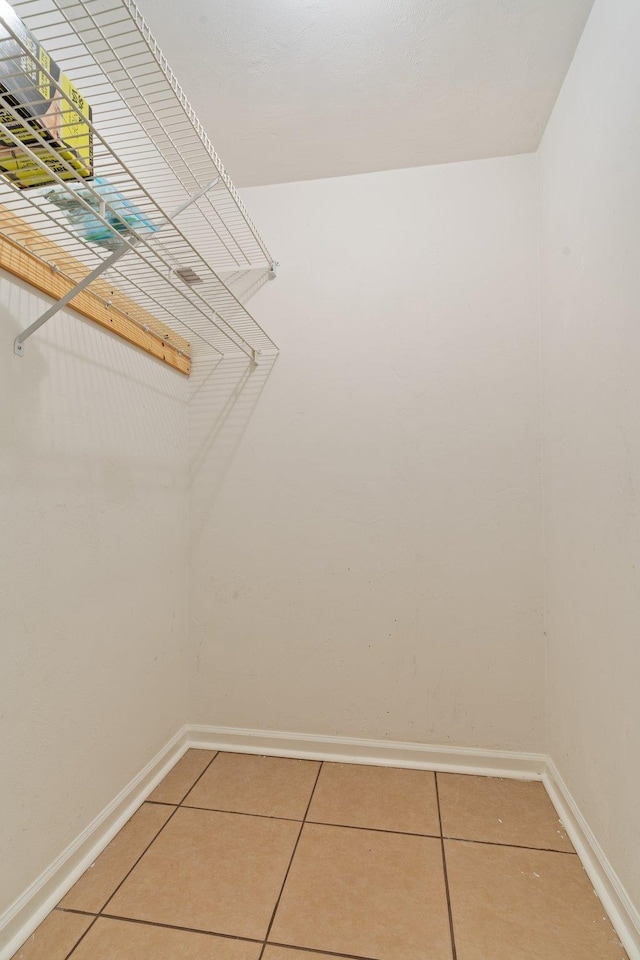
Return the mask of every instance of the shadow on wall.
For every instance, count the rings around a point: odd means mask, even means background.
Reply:
[[[0,476],[7,493],[16,482],[23,488],[37,488],[45,479],[51,490],[58,489],[61,497],[84,496],[90,488],[101,491],[105,502],[130,499],[128,476],[133,473],[150,490],[183,485],[187,478],[193,497],[192,516],[196,522],[210,509],[277,358],[265,356],[257,366],[244,355],[197,359],[189,381],[160,362],[73,314],[61,313],[26,342],[24,358],[14,356],[13,339],[49,302],[24,285],[0,279],[1,326],[0,349]],[[268,279],[268,271],[237,271],[227,280],[245,303]],[[188,446],[185,433],[189,414]]]
[[[20,322],[13,314],[2,308],[0,348],[0,402],[2,406],[2,416],[0,420],[0,437],[2,441],[2,449],[5,453],[9,446],[8,442],[24,432],[25,422],[29,419],[31,412],[37,411],[41,404],[41,395],[44,391],[44,384],[47,374],[47,363],[39,348],[30,350],[28,371],[25,371],[25,358],[16,357],[13,348],[14,339],[30,321]],[[27,349],[32,345],[27,341]]]
[[[256,365],[243,355],[200,360],[191,377],[192,391],[189,403],[189,457],[190,519],[191,535],[196,541],[204,519],[210,511],[276,362],[277,356],[266,358]]]
[[[190,534],[194,542],[198,539],[203,521],[210,511],[276,362],[278,356],[264,357],[256,365],[243,354],[223,357],[208,357],[195,361],[190,379],[188,451],[190,500]],[[244,306],[269,279],[269,270],[247,269],[221,275],[225,283]]]
[[[25,343],[25,354],[21,359],[13,353],[13,339],[47,303],[12,281],[0,284],[2,307],[0,347],[0,401],[3,413],[0,419],[1,473],[14,482],[38,485],[45,479],[54,484],[81,480],[84,485],[104,482],[107,499],[125,472],[135,467],[153,487],[167,485],[167,469],[174,481],[178,450],[186,451],[186,404],[188,385],[185,379],[149,356],[123,343],[118,338],[71,314],[60,314]]]
[[[244,306],[250,300],[269,279],[270,272],[268,268],[261,270],[254,269],[239,270],[229,273],[221,273],[220,275],[227,286],[240,301]]]

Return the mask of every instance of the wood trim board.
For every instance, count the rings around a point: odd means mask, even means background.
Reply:
[[[191,364],[189,342],[167,326],[129,297],[105,281],[98,279],[69,302],[68,307],[87,319],[92,321],[186,375],[190,374]],[[51,241],[21,218],[0,204],[0,268],[56,300],[68,293],[89,271],[86,265],[69,254],[57,244]]]

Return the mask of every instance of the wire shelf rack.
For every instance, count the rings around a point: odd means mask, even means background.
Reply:
[[[61,269],[70,280],[105,299],[105,283],[131,299],[175,334],[174,347],[195,357],[246,353],[254,362],[262,354],[277,354],[277,346],[242,303],[244,291],[275,276],[276,264],[133,0],[15,0],[10,7],[0,0],[0,58],[6,78],[9,63],[13,88],[25,77],[18,101],[3,96],[0,135],[47,174],[52,184],[26,190],[0,176],[1,231],[44,263],[51,264],[52,242],[63,253]],[[16,29],[11,8],[91,105],[92,119],[86,121],[93,141],[93,168],[98,180],[84,179],[69,161],[62,158],[44,132],[35,131],[28,147],[20,137],[29,85],[28,70],[44,72],[64,109],[74,110],[70,96]],[[63,198],[69,198],[77,210],[90,214],[108,234],[111,242],[99,245],[84,237],[67,215]],[[135,209],[136,219],[124,220],[122,198]],[[242,276],[242,285],[229,281]]]

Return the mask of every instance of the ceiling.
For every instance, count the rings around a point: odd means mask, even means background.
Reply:
[[[241,185],[274,183],[529,152],[536,149],[594,0],[180,0],[138,0],[139,6],[236,184]]]

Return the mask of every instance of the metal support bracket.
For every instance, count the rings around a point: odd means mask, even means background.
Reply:
[[[108,257],[103,261],[62,297],[58,300],[36,320],[16,337],[14,341],[14,352],[17,356],[24,357],[24,342],[34,333],[96,279],[112,266],[136,244],[136,237],[130,241],[125,241]],[[177,207],[164,223],[160,225],[156,234],[168,223],[173,223],[177,216],[207,193],[214,186],[219,182],[220,176],[216,178]]]
[[[35,321],[14,339],[14,353],[19,356],[24,356],[24,341],[63,308],[76,296],[127,252],[130,248],[130,243],[124,243],[115,251],[62,297],[58,300]]]
[[[268,275],[269,280],[277,279],[276,278],[278,274],[279,261],[273,261],[270,263]]]

